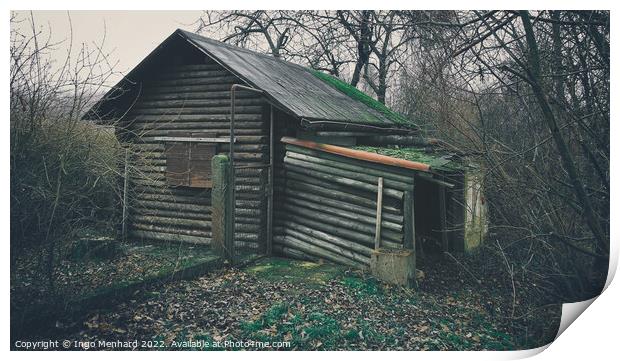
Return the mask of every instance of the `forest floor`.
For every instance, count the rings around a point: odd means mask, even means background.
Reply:
[[[49,273],[44,271],[47,253],[45,248],[34,248],[23,251],[11,266],[11,315],[12,331],[18,334],[28,333],[32,327],[40,327],[57,313],[66,312],[75,308],[87,310],[107,303],[111,304],[152,283],[159,285],[173,280],[205,273],[218,266],[219,258],[207,247],[173,244],[123,243],[114,240],[99,239],[86,241],[80,240],[57,251],[55,255],[56,260],[53,275],[53,289],[50,285]]]
[[[176,282],[163,286],[152,287],[111,308],[58,320],[55,328],[30,337],[34,340],[50,337],[58,339],[79,340],[81,344],[70,348],[141,349],[270,349],[301,350],[506,350],[537,347],[552,341],[559,324],[560,306],[547,308],[539,319],[538,331],[525,330],[510,317],[512,298],[501,293],[492,279],[480,284],[461,269],[459,265],[444,258],[438,260],[428,259],[420,264],[425,273],[416,290],[386,285],[363,273],[326,263],[317,263],[269,258],[244,268],[218,270],[194,280]],[[139,344],[103,344],[98,342],[138,340]]]

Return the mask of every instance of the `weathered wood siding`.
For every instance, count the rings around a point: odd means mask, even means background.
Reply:
[[[393,168],[291,145],[282,146],[276,174],[276,188],[274,242],[274,251],[286,256],[311,259],[324,259],[359,268],[366,268],[370,262],[370,255],[374,247],[377,191],[377,181],[379,177],[384,177],[384,191],[381,239],[383,247],[394,248],[403,248],[405,244],[405,193],[413,194],[413,173],[406,171],[398,171]]]
[[[169,186],[166,181],[165,143],[154,139],[158,137],[192,133],[207,133],[216,137],[229,137],[230,89],[232,84],[242,82],[215,62],[208,62],[203,64],[183,65],[163,65],[142,84],[140,94],[135,104],[120,124],[125,137],[133,143],[137,153],[133,158],[133,167],[130,180],[132,195],[129,205],[129,236],[160,241],[176,241],[208,244],[211,240],[211,189]],[[237,169],[237,181],[235,187],[237,192],[236,211],[236,245],[260,248],[264,239],[265,220],[265,187],[267,170],[263,168]],[[268,163],[268,120],[266,103],[261,96],[240,91],[236,103],[236,134],[238,141],[235,145],[235,165],[242,166]],[[229,143],[217,144],[217,153],[228,153]]]

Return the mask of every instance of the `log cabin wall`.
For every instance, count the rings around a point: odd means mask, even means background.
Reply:
[[[438,207],[435,186],[427,186],[412,172],[403,172],[402,168],[386,167],[344,157],[311,152],[294,146],[286,146],[279,141],[283,135],[345,146],[369,146],[410,145],[423,140],[406,129],[400,129],[392,118],[348,97],[301,67],[185,32],[178,29],[129,74],[128,79],[144,79],[138,83],[124,79],[87,113],[85,118],[108,121],[121,118],[116,129],[120,140],[131,143],[135,151],[130,170],[128,236],[157,241],[175,241],[207,244],[211,243],[211,192],[205,170],[189,175],[188,180],[179,175],[171,181],[171,173],[180,173],[184,165],[169,166],[170,149],[174,149],[176,162],[183,159],[184,147],[172,147],[156,138],[173,136],[187,137],[228,138],[230,122],[230,90],[233,83],[245,83],[204,54],[209,54],[244,79],[265,91],[270,100],[282,108],[276,109],[274,183],[274,250],[285,255],[312,259],[321,258],[366,268],[374,241],[374,217],[378,174],[385,178],[384,232],[383,245],[394,248],[414,246],[415,234],[436,237]],[[235,244],[261,251],[267,238],[267,188],[270,106],[265,99],[253,93],[239,91],[237,100],[235,163],[236,167],[255,166],[237,170]],[[464,188],[439,192],[448,204],[441,211],[443,223],[452,229],[452,250],[463,249],[464,228],[469,222],[485,234],[482,194],[465,198]],[[219,143],[215,146],[196,147],[202,165],[212,154],[229,152],[229,143]],[[481,210],[465,221],[469,198],[475,198]],[[413,214],[427,216],[429,222],[416,228]],[[378,124],[392,124],[397,128],[381,134],[376,130]],[[191,169],[193,151],[189,146],[187,168]],[[454,176],[463,184],[463,173]]]
[[[361,268],[368,266],[373,245],[376,205],[376,186],[378,176],[383,176],[387,185],[383,216],[382,245],[388,248],[401,248],[408,244],[405,240],[408,232],[413,233],[416,241],[410,240],[418,250],[424,243],[426,253],[443,252],[440,207],[440,185],[408,170],[380,165],[277,142],[275,208],[274,250],[281,255],[311,260],[326,259],[339,263]],[[446,190],[445,200],[446,218],[447,251],[463,251],[463,244],[465,205],[463,181],[463,172],[441,172],[444,179],[455,186]],[[290,125],[296,122],[290,117],[287,122],[281,122],[275,129],[288,126],[285,131],[276,132],[276,140],[288,135],[328,144],[338,142],[345,146],[349,144],[359,144],[360,138],[366,136],[360,131],[328,131],[310,132]],[[404,192],[413,188],[412,197],[414,222],[406,216]],[[403,198],[399,194],[392,191],[403,192]]]
[[[128,236],[157,241],[174,241],[207,244],[211,243],[211,189],[171,186],[166,178],[167,160],[165,154],[165,143],[155,138],[165,136],[186,136],[190,134],[213,137],[228,137],[230,122],[230,88],[233,83],[243,83],[237,78],[212,60],[183,47],[177,50],[175,57],[161,59],[154,72],[141,84],[139,96],[130,111],[124,116],[119,128],[122,137],[132,143],[136,153],[132,158],[133,165],[130,180],[131,199],[129,205]],[[250,248],[259,251],[264,247],[266,214],[266,168],[248,168],[236,170],[236,205],[235,246]],[[263,98],[252,93],[240,91],[237,95],[236,106],[236,123],[235,166],[240,167],[268,163],[268,106]],[[216,153],[229,153],[229,143],[217,143]]]
[[[377,192],[377,181],[380,176],[384,178],[384,196],[381,237],[382,247],[401,249],[408,243],[413,246],[413,227],[408,230],[405,202],[405,193],[413,191],[414,176],[412,172],[401,170],[292,145],[279,143],[276,161],[276,170],[273,249],[278,254],[290,257],[312,260],[323,259],[358,268],[367,268],[370,263],[370,256],[374,246]]]

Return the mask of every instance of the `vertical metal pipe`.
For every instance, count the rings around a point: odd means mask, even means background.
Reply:
[[[267,217],[267,243],[266,252],[268,256],[272,256],[273,236],[273,211],[274,167],[274,112],[273,105],[270,104],[270,124],[269,147],[269,156],[268,181],[269,185]]]

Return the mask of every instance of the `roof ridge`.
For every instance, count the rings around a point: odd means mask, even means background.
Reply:
[[[200,41],[204,41],[208,42],[217,43],[216,45],[220,46],[236,51],[246,52],[251,54],[255,56],[259,56],[266,59],[273,61],[284,63],[284,64],[299,67],[307,71],[313,70],[309,67],[308,67],[286,60],[279,58],[269,54],[259,52],[249,49],[227,43],[222,41],[207,37],[197,33],[192,32],[178,28],[177,31],[181,32],[185,35],[189,37],[197,37]]]
[[[410,125],[406,125],[396,121],[388,114],[373,107],[328,83],[314,74],[314,69],[262,53],[229,44],[182,29],[177,29],[152,51],[92,108],[94,116],[102,116],[108,119],[112,116],[105,114],[119,105],[117,89],[129,79],[140,81],[145,71],[151,71],[152,59],[169,50],[166,45],[179,41],[197,49],[205,55],[211,58],[242,81],[263,91],[270,102],[296,118],[311,120],[321,126],[320,122],[337,123],[345,125],[373,126],[387,130],[386,126],[395,126],[403,131],[412,130]],[[133,79],[137,74],[139,79]]]

